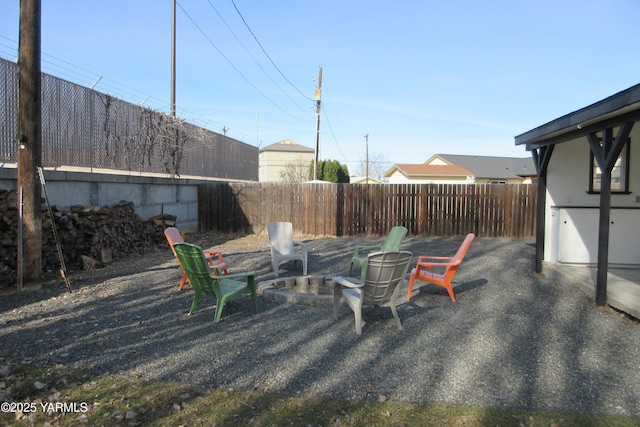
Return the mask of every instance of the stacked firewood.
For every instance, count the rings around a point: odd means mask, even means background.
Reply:
[[[54,206],[50,207],[54,217],[52,219],[44,198],[42,204],[42,263],[44,271],[58,271],[61,267],[53,227],[54,222],[67,270],[71,271],[87,267],[88,260],[92,266],[113,261],[131,253],[142,252],[152,246],[165,243],[163,232],[164,226],[151,220],[144,221],[136,213],[133,203],[124,201],[110,207],[80,206],[72,206],[69,211],[63,211]],[[0,190],[0,258],[0,289],[16,286],[17,279],[16,275],[19,225],[18,199],[15,191]]]

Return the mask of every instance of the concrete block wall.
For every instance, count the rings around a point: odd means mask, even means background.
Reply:
[[[176,226],[181,230],[198,231],[198,190],[199,180],[125,175],[117,175],[82,172],[44,170],[47,192],[51,204],[62,210],[68,210],[72,205],[93,206],[112,206],[121,201],[133,202],[137,214],[144,220],[156,215],[169,214],[177,216]],[[0,189],[17,190],[17,168],[0,168]]]

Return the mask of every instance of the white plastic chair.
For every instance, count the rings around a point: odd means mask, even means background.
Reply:
[[[334,320],[338,320],[339,312],[342,300],[354,311],[356,332],[360,336],[365,322],[362,321],[362,307],[372,305],[377,313],[379,306],[389,306],[396,321],[398,329],[403,329],[396,308],[398,295],[402,284],[406,282],[405,278],[413,253],[406,251],[389,251],[387,252],[376,252],[368,255],[366,269],[363,282],[357,279],[340,277],[332,277],[335,283],[334,290]]]
[[[267,224],[267,228],[269,236],[269,243],[266,245],[270,248],[272,261],[275,277],[279,277],[279,265],[281,261],[300,260],[303,266],[303,275],[307,275],[307,247],[306,243],[293,240],[293,228],[291,222],[275,222]],[[296,251],[296,246],[300,246],[300,251]]]

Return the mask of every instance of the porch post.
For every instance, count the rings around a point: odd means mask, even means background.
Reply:
[[[554,145],[550,145],[531,150],[538,177],[537,190],[536,215],[536,244],[535,267],[535,273],[542,273],[542,264],[544,257],[544,246],[546,226],[545,228],[546,211],[547,169]]]
[[[595,301],[597,306],[604,306],[607,302],[607,286],[608,264],[610,226],[610,199],[611,193],[610,189],[611,181],[611,170],[604,171],[601,166],[601,171],[600,210],[598,233],[598,251]]]
[[[613,128],[609,127],[603,130],[601,142],[597,136],[596,132],[589,133],[587,136],[593,156],[601,170],[600,203],[600,207],[597,268],[595,302],[599,307],[607,304],[607,284],[610,226],[611,190],[611,173],[633,126],[634,122],[626,122],[620,129],[614,141],[613,138]]]

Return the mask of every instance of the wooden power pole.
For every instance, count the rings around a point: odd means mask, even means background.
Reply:
[[[316,131],[315,154],[314,158],[313,181],[317,180],[317,171],[319,152],[320,126],[321,99],[322,73],[322,67],[319,67],[318,83],[317,88],[315,93],[316,107]]]
[[[366,141],[365,161],[366,163],[365,167],[366,171],[365,182],[367,185],[369,182],[369,164],[368,145],[368,139],[369,135],[365,133],[364,137]]]
[[[170,108],[170,115],[175,118],[176,112],[176,0],[172,0],[172,33],[171,37],[172,41],[171,46],[171,85]]]
[[[42,223],[41,186],[37,169],[41,164],[41,123],[41,0],[20,0],[19,51],[18,57],[19,75],[18,133],[17,137],[18,181],[18,189],[22,203],[22,222],[20,226],[18,262],[18,286],[21,291],[23,284],[40,284],[42,274]]]

